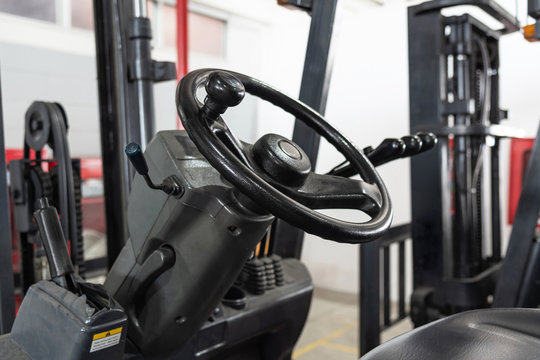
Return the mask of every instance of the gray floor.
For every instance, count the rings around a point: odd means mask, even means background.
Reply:
[[[293,354],[293,359],[310,360],[328,359],[343,360],[358,359],[357,343],[358,333],[358,316],[357,297],[320,289],[316,289],[306,325]],[[383,342],[413,328],[409,320],[404,320],[381,334]]]

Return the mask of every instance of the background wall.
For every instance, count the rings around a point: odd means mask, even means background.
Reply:
[[[370,0],[341,0],[339,7],[336,35],[335,60],[326,113],[328,120],[360,147],[377,144],[386,137],[399,137],[408,133],[408,74],[406,9],[412,2],[400,0],[388,0],[382,5]],[[0,13],[0,58],[5,120],[5,138],[7,147],[22,147],[24,113],[34,99],[57,101],[65,106],[71,126],[69,137],[74,156],[99,156],[100,149],[94,43],[93,32]],[[191,51],[189,59],[191,69],[209,66],[228,68],[253,75],[296,97],[299,91],[310,18],[305,13],[277,7],[274,0],[192,0],[190,6],[192,11],[225,21],[224,51],[221,57]],[[519,33],[501,38],[501,106],[511,110],[508,124],[526,129],[527,133],[534,137],[540,113],[538,100],[540,72],[537,62],[540,57],[540,45],[526,43]],[[309,268],[317,286],[353,293],[357,292],[357,246],[337,244],[307,234],[302,258]],[[290,116],[264,102],[248,98],[241,106],[228,112],[225,117],[240,138],[250,142],[269,131],[291,136],[293,123]],[[410,222],[409,162],[402,160],[378,168],[391,194],[395,210],[394,224]],[[157,129],[175,128],[176,120],[174,101],[175,81],[155,86]],[[343,160],[327,143],[322,141],[317,170],[326,171]],[[154,58],[175,61],[175,49],[163,45],[160,40],[155,44]],[[506,213],[507,159],[503,158],[503,208]],[[347,218],[358,214],[332,211],[334,215]],[[520,0],[520,16],[526,12],[526,1]],[[515,11],[514,1],[505,1],[510,11]],[[205,33],[191,35],[196,39]],[[159,40],[164,34],[155,34]]]

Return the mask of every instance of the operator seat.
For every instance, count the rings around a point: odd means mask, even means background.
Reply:
[[[464,312],[428,324],[393,339],[374,349],[364,356],[361,360],[377,360],[388,359],[413,360],[434,359],[443,360],[447,359],[458,360],[464,359],[485,360],[507,359],[526,360],[540,360],[540,310],[536,309],[497,308]]]

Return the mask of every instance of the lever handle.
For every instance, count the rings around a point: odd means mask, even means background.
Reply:
[[[405,150],[406,145],[401,139],[387,138],[382,141],[381,144],[374,149],[371,147],[364,148],[364,152],[374,166],[378,166],[399,158]],[[327,175],[331,175],[345,177],[350,177],[355,175],[358,173],[347,160],[332,169]]]
[[[372,151],[367,154],[368,157],[375,167],[391,161],[397,159],[402,155],[406,148],[405,143],[400,139],[387,138],[383,140],[379,146]]]
[[[400,139],[386,138],[375,150],[370,147],[365,148],[364,152],[375,167],[400,158],[413,156],[431,149],[437,144],[437,139],[435,135],[431,133],[420,132],[415,135],[411,135],[405,136]],[[326,174],[335,176],[350,177],[358,173],[347,160],[335,167]]]
[[[74,268],[70,258],[62,229],[59,221],[58,214],[55,208],[50,206],[47,199],[44,197],[39,199],[39,209],[34,214],[45,250],[49,264],[51,278],[59,285],[72,292],[77,292],[78,287],[73,277],[74,272]]]
[[[125,153],[131,163],[139,174],[144,176],[148,174],[148,166],[143,154],[140,145],[133,142],[128,144],[125,148]]]
[[[174,176],[170,176],[164,179],[162,183],[157,185],[153,183],[148,174],[149,171],[147,163],[140,147],[137,143],[132,142],[126,146],[125,151],[126,154],[131,163],[139,174],[143,177],[148,186],[152,189],[160,190],[164,192],[169,195],[178,195],[183,193],[183,188],[180,184],[179,180]]]

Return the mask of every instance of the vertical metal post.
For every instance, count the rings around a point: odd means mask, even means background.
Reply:
[[[11,255],[12,255],[10,221],[10,213],[8,197],[6,158],[4,139],[3,112],[0,88],[0,335],[10,332],[14,320],[15,314],[14,287],[13,267]]]
[[[359,285],[359,354],[362,356],[380,344],[380,280],[379,274],[380,262],[379,252],[381,239],[379,239],[368,243],[359,245],[359,264],[360,268]]]
[[[311,7],[311,23],[306,53],[299,100],[321,113],[324,114],[325,110],[333,63],[332,39],[335,16],[338,0],[313,0]],[[274,251],[283,257],[291,257],[300,258],[304,235],[303,231],[281,220],[277,220],[272,232]],[[316,132],[309,128],[296,118],[292,140],[297,144],[301,146],[311,160],[312,168],[316,166],[320,137]]]
[[[133,1],[132,5],[133,9],[133,13],[134,17],[147,17],[147,5],[146,0],[131,0]]]
[[[362,356],[380,344],[380,332],[394,323],[406,317],[405,304],[405,241],[411,237],[411,224],[402,224],[389,229],[383,237],[374,241],[359,246],[359,287],[360,291],[359,302],[359,354]],[[393,244],[399,244],[399,316],[393,320],[391,314],[391,301],[390,294],[391,278],[390,249]],[[381,279],[383,286],[383,324],[381,328],[381,308],[380,303],[381,295],[380,291]],[[383,265],[380,264],[381,250],[382,249]],[[383,271],[381,275],[381,266]]]
[[[383,307],[384,311],[383,314],[384,326],[387,327],[390,325],[391,318],[390,301],[390,292],[391,278],[390,274],[391,270],[390,263],[390,245],[386,246],[383,246],[383,267],[384,271],[383,278]]]
[[[495,143],[491,151],[491,212],[492,252],[491,261],[497,262],[501,260],[501,216],[500,193],[500,173],[499,162],[500,140],[495,138]]]
[[[474,241],[473,234],[473,219],[476,215],[471,212],[473,199],[470,192],[472,172],[472,146],[470,136],[456,136],[454,138],[454,197],[455,211],[453,227],[455,265],[453,275],[460,278],[472,276],[471,268],[473,264],[472,246]],[[456,101],[466,102],[470,100],[470,55],[463,50],[453,56],[454,65],[455,91]],[[451,44],[461,45],[469,40],[465,38],[468,34],[468,25],[457,24],[451,26]],[[471,115],[461,113],[455,115],[455,125],[471,125]]]
[[[500,148],[500,139],[494,138],[495,142],[491,150],[491,159],[490,163],[491,173],[491,217],[492,249],[492,261],[497,262],[501,260],[501,215],[500,192],[500,160],[499,156]],[[501,120],[501,112],[499,109],[499,77],[498,72],[491,75],[491,103],[490,122],[493,124],[499,124]],[[492,69],[499,69],[499,53],[498,46],[494,46],[491,52],[496,54],[496,62],[491,64]]]
[[[406,316],[405,301],[405,270],[406,272],[405,265],[405,240],[399,242],[399,265],[398,269],[399,275],[398,273],[399,279],[399,288],[398,292],[399,306],[398,310],[399,314],[399,318],[402,318]]]
[[[414,289],[423,286],[437,286],[444,275],[446,262],[444,258],[448,256],[442,239],[446,240],[445,233],[449,232],[450,210],[446,201],[448,170],[443,161],[446,157],[447,141],[441,141],[437,148],[424,154],[411,158],[411,211],[412,221]],[[437,11],[418,14],[416,7],[409,7],[408,12],[409,56],[409,67],[410,127],[412,132],[419,128],[426,128],[439,125],[443,120],[441,116],[443,112],[441,94],[445,94],[447,73],[446,62],[440,59],[445,47],[442,15]]]
[[[94,12],[98,89],[100,113],[101,148],[102,155],[107,235],[108,265],[111,266],[121,250],[128,234],[127,230],[126,209],[130,186],[130,171],[126,160],[123,155],[123,151],[128,135],[127,123],[128,117],[128,108],[126,53],[124,43],[122,28],[122,19],[120,13],[120,0],[94,0]],[[140,139],[131,137],[130,140],[135,141]]]
[[[153,61],[151,57],[151,41],[152,37],[150,20],[146,16],[146,0],[94,0],[95,29],[101,134],[107,227],[108,261],[111,266],[127,238],[126,208],[131,184],[135,171],[125,158],[123,150],[127,142],[138,142],[144,150],[145,145],[153,137],[155,129],[153,88],[154,82],[174,79],[176,75],[173,63]]]
[[[151,42],[152,36],[150,20],[147,17],[147,5],[146,0],[132,0],[131,4],[125,3],[123,19],[129,19],[129,27],[123,29],[124,33],[129,37],[129,46],[127,46],[128,58],[128,70],[129,86],[134,86],[134,91],[130,91],[130,94],[133,98],[133,102],[137,109],[137,116],[132,121],[134,130],[139,130],[138,138],[140,139],[140,145],[144,151],[146,145],[152,138],[155,132],[154,103],[153,89],[154,83],[154,79],[153,62],[151,56]],[[132,16],[128,17],[129,10],[132,10]],[[129,143],[134,139],[127,139]]]

